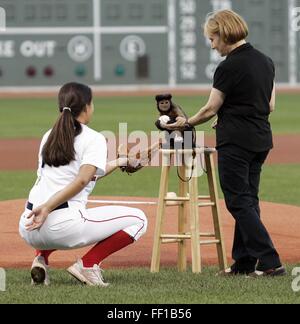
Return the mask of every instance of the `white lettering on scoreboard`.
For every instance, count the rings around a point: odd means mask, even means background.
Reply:
[[[38,58],[49,57],[53,57],[55,54],[55,50],[58,42],[52,40],[48,41],[36,41],[24,40],[20,45],[19,49],[22,56],[28,58],[36,57]],[[16,55],[16,42],[13,40],[7,40],[5,41],[0,41],[0,58],[14,58]]]
[[[196,10],[197,7],[196,0],[180,0],[179,5],[179,14],[180,18],[179,22],[180,36],[179,45],[180,43],[179,56],[179,64],[180,76],[182,80],[189,81],[195,81],[197,77],[197,53],[196,46],[197,40],[196,33],[197,29]]]
[[[21,44],[20,48],[20,52],[23,56],[28,58],[35,57],[41,58],[44,57],[53,57],[55,53],[55,49],[57,44],[56,41],[34,41],[26,40]]]
[[[11,58],[15,57],[15,42],[12,40],[8,40],[6,41],[0,41],[0,58]]]
[[[300,7],[296,7],[292,9],[292,18],[293,16],[292,23],[292,27],[293,31],[298,32],[300,31]]]

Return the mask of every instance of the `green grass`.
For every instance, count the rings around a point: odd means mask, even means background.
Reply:
[[[261,200],[294,205],[300,206],[300,171],[300,165],[274,165],[270,166],[265,166],[262,177],[261,188]],[[93,195],[106,196],[126,196],[157,197],[158,193],[160,177],[160,168],[146,168],[130,177],[125,174],[117,172],[99,182],[94,190]],[[0,200],[6,200],[22,198],[26,198],[30,189],[35,181],[35,172],[25,171],[2,171],[0,174]],[[174,169],[173,174],[170,178],[170,191],[177,191],[177,185],[178,181]],[[204,194],[208,192],[205,176],[200,178],[199,191]],[[220,189],[220,197],[222,197]]]
[[[23,198],[27,198],[29,191],[33,185],[36,179],[36,172],[28,171],[0,171],[0,200],[4,201],[9,200]]]
[[[57,117],[56,98],[51,99],[0,99],[0,138],[40,138],[44,132],[51,128]],[[95,98],[95,102],[96,112],[91,127],[102,131],[107,130],[113,131],[118,133],[119,128],[118,123],[123,122],[128,123],[128,131],[142,130],[148,133],[153,130],[156,130],[154,123],[157,117],[154,98],[149,96],[147,97],[125,97]],[[300,116],[300,110],[297,108],[300,100],[300,95],[280,95],[277,99],[277,109],[271,118],[274,133],[279,134],[294,134],[300,132],[299,124]],[[207,96],[177,96],[175,99],[184,109],[189,116],[195,114],[198,110],[207,100]],[[203,130],[210,134],[214,133],[210,128],[210,123],[205,124],[197,129]]]
[[[300,165],[273,165],[271,166],[265,166],[262,176],[260,191],[261,200],[300,206]]]
[[[300,103],[300,95],[278,95],[277,98],[276,108],[275,112],[271,114],[271,119],[270,119],[274,133],[277,134],[299,134],[300,132],[299,122],[300,118],[299,101]]]
[[[112,284],[104,289],[84,287],[79,284],[64,271],[60,270],[54,270],[50,271],[52,283],[50,287],[30,287],[29,272],[24,270],[7,270],[7,292],[0,292],[0,303],[26,303],[30,304],[57,303],[115,304],[203,304],[213,303],[230,304],[245,303],[300,304],[300,293],[293,292],[291,286],[294,278],[290,275],[282,278],[274,278],[248,279],[244,277],[226,278],[215,277],[218,268],[212,267],[206,267],[201,275],[192,274],[190,270],[186,273],[179,273],[173,268],[163,269],[159,274],[151,274],[148,269],[144,268],[107,270],[104,275],[106,280]],[[290,274],[294,266],[289,266]]]

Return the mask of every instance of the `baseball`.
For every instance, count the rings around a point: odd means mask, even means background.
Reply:
[[[159,118],[159,119],[161,123],[166,124],[170,121],[170,117],[166,115],[164,115]]]
[[[177,194],[174,192],[168,192],[166,196],[167,199],[175,199],[177,198]],[[166,205],[169,206],[176,206],[178,205],[178,201],[167,201]]]

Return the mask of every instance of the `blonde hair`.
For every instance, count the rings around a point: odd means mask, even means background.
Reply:
[[[243,18],[232,10],[223,10],[208,15],[206,21],[204,25],[204,34],[209,37],[215,34],[219,35],[221,39],[224,43],[228,45],[232,45],[246,38],[249,32],[247,24]]]

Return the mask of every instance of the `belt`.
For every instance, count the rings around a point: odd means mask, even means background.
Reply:
[[[62,209],[69,208],[68,202],[66,202],[61,205],[57,207],[52,211],[54,211]],[[33,209],[33,204],[29,202],[27,202],[27,209],[32,211]]]

